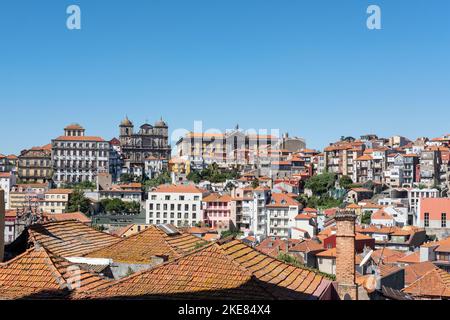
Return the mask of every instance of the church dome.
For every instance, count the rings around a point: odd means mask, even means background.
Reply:
[[[127,118],[129,117],[126,117],[123,121],[122,119],[121,126],[133,126],[132,122]]]
[[[160,120],[159,120],[155,123],[155,127],[167,127],[167,124],[163,121],[162,116]]]

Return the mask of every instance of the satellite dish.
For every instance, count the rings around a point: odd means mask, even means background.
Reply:
[[[360,264],[358,265],[361,267],[368,261],[371,256],[373,252],[373,250],[370,250],[362,260]]]

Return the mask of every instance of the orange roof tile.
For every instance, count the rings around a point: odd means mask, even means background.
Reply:
[[[75,212],[71,213],[56,213],[58,214],[50,213],[46,213],[44,214],[45,218],[49,221],[62,221],[73,220],[78,221],[82,223],[90,223],[91,221],[84,213],[80,212]]]
[[[385,211],[382,209],[379,210],[372,214],[371,219],[372,220],[393,220],[393,217]]]
[[[406,293],[416,297],[433,298],[450,298],[450,274],[442,269],[436,267],[436,268],[431,270],[426,273],[420,278],[412,283],[403,290]]]
[[[212,193],[203,199],[203,202],[228,202],[232,201],[232,197],[226,194],[222,195],[216,193]]]
[[[321,243],[316,242],[318,241],[310,240],[305,240],[300,243],[295,245],[288,250],[291,251],[306,252],[315,251],[324,251],[326,250]]]
[[[277,193],[273,193],[271,199],[270,203],[265,207],[271,208],[280,207],[299,206],[299,202],[295,200],[291,197],[285,194]]]
[[[165,193],[204,193],[207,191],[202,189],[190,184],[191,185],[161,185],[159,186],[154,190],[150,192]]]
[[[402,257],[398,259],[397,258],[397,262],[402,263],[409,263],[407,264],[419,263],[420,261],[420,256],[419,252],[415,252],[410,254],[409,254]]]
[[[71,221],[58,221],[32,225],[28,228],[29,241],[35,245],[39,244],[56,255],[64,257],[78,257],[97,249],[110,246],[121,239],[109,234],[98,231],[78,221],[69,220]]]
[[[0,264],[0,299],[47,299],[56,298],[60,299],[68,296],[73,289],[79,292],[97,289],[104,287],[111,282],[99,276],[79,268],[76,269],[78,273],[79,287],[75,288],[71,288],[73,272],[70,267],[75,265],[66,260],[57,256],[41,247],[33,247],[15,258],[3,264]]]
[[[408,286],[420,278],[425,274],[430,271],[436,268],[436,267],[433,263],[429,261],[425,261],[425,262],[416,263],[412,264],[409,265],[404,268],[405,272],[405,286]]]
[[[119,298],[158,299],[171,297],[181,299],[233,299],[263,299],[267,300],[278,299],[318,299],[331,286],[331,281],[312,271],[295,267],[268,256],[246,245],[237,239],[224,243],[214,243],[175,260],[164,264],[152,269],[144,271],[122,279],[108,287],[93,291],[84,296],[90,298]]]
[[[55,141],[79,141],[98,142],[103,142],[105,141],[103,138],[95,136],[61,136],[57,138],[56,137]]]
[[[47,191],[46,190],[45,194],[69,194],[73,193],[73,190],[71,189],[51,189]]]
[[[362,161],[373,160],[373,157],[367,154],[363,155],[357,158],[356,161]]]
[[[94,258],[103,258],[112,259],[113,261],[138,264],[151,262],[153,256],[165,256],[169,259],[174,259],[186,254],[195,249],[197,245],[204,245],[205,241],[197,237],[190,234],[181,232],[171,235],[168,234],[155,225],[152,225],[143,231],[126,238],[123,238],[119,241],[115,243],[90,252],[84,256]]]

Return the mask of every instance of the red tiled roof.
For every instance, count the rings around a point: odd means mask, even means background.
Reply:
[[[291,197],[285,194],[275,193],[273,193],[271,199],[271,200],[267,206],[269,208],[282,207],[297,206],[301,205],[299,203]]]
[[[392,216],[382,209],[379,210],[372,214],[371,219],[372,220],[393,220]]]
[[[323,245],[313,240],[305,240],[300,243],[295,245],[288,250],[291,251],[306,252],[317,251],[323,251],[327,250],[323,247]]]
[[[199,188],[194,185],[162,185],[150,192],[165,193],[205,193],[205,190]]]
[[[47,299],[56,298],[60,299],[68,296],[72,288],[69,286],[72,282],[73,271],[68,267],[75,266],[66,260],[57,256],[41,247],[33,247],[21,255],[3,264],[0,264],[0,299]],[[77,268],[78,272],[77,277],[79,281],[79,287],[74,289],[78,292],[82,292],[101,288],[111,283],[97,275],[91,273],[80,268]]]
[[[35,245],[39,244],[56,255],[64,257],[78,257],[97,249],[110,246],[121,239],[109,234],[98,231],[78,221],[69,220],[71,221],[58,221],[32,225],[29,227],[28,232],[30,237],[29,241]]]
[[[82,223],[90,223],[91,221],[84,213],[80,212],[75,212],[71,213],[56,213],[58,214],[50,213],[46,213],[44,214],[45,218],[49,221],[66,221],[71,220],[78,221]]]
[[[73,193],[73,190],[71,189],[51,189],[47,191],[46,190],[45,194],[69,194]]]
[[[405,263],[412,264],[419,263],[420,261],[420,254],[419,252],[415,252],[400,258],[396,261],[399,263]]]
[[[426,273],[420,278],[412,283],[403,290],[406,293],[416,297],[433,298],[450,298],[450,274],[442,269],[436,267],[436,268],[431,270]]]
[[[126,238],[122,238],[121,240],[110,245],[88,253],[84,256],[92,258],[105,258],[120,262],[140,264],[150,262],[154,256],[165,256],[169,259],[174,259],[186,254],[195,249],[197,245],[205,244],[204,240],[190,234],[180,232],[173,235],[169,235],[156,226],[152,225],[143,231]]]
[[[409,265],[404,268],[405,272],[405,286],[408,286],[420,278],[425,274],[430,271],[436,268],[436,267],[433,263],[429,261],[425,261],[425,262],[416,263],[412,264]]]
[[[331,286],[331,281],[312,271],[295,267],[265,255],[237,240],[233,240],[224,244],[214,243],[192,253],[152,269],[141,272],[120,280],[106,288],[93,291],[85,296],[89,298],[156,299],[166,298],[203,299],[213,300],[223,299],[227,300],[244,299],[262,299],[266,300],[279,299],[318,299]]]
[[[222,195],[216,193],[212,193],[203,199],[203,202],[228,202],[232,201],[232,200],[231,196],[227,195],[226,194]]]
[[[55,141],[79,141],[98,142],[103,142],[105,141],[103,138],[95,136],[61,136],[57,138],[56,137]]]

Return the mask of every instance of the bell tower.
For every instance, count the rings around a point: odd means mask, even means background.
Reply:
[[[132,135],[133,135],[134,126],[132,122],[126,117],[121,123],[119,127],[120,127],[120,142],[123,143],[124,143],[123,139],[121,138],[126,137],[128,137]]]

